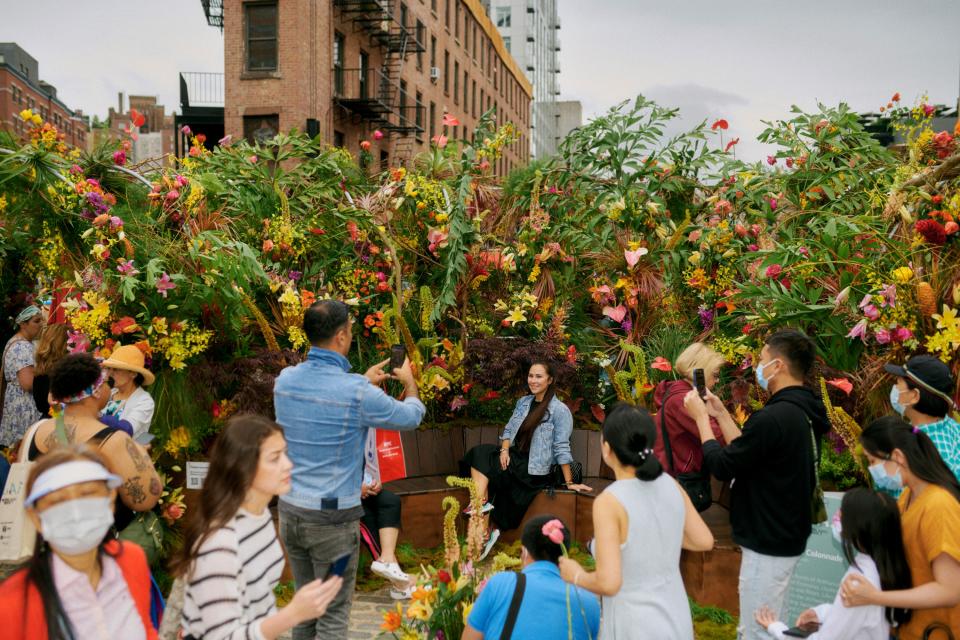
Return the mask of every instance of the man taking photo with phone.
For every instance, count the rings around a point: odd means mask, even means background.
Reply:
[[[391,430],[413,430],[419,425],[425,413],[408,359],[388,374],[383,371],[389,360],[377,364],[362,375],[351,373],[347,356],[353,341],[352,318],[346,305],[338,300],[319,300],[304,312],[303,329],[312,346],[305,362],[283,370],[274,383],[275,418],[283,428],[293,466],[291,491],[279,500],[280,531],[297,587],[325,576],[335,562],[346,554],[351,554],[343,574],[344,586],[323,617],[303,623],[293,629],[293,640],[346,638],[356,575],[360,537],[359,524],[363,511],[361,504],[361,486],[364,464],[364,448],[370,427]],[[392,376],[403,384],[405,397],[402,401],[390,397],[378,385]]]
[[[714,476],[722,480],[731,480],[731,503],[730,516],[734,541],[743,548],[739,581],[740,621],[738,639],[761,640],[766,637],[764,629],[750,623],[756,610],[766,606],[781,616],[787,586],[812,530],[812,506],[819,455],[819,438],[831,428],[822,401],[804,383],[815,361],[816,347],[812,340],[800,331],[788,329],[776,332],[767,339],[761,351],[755,372],[757,384],[770,395],[766,405],[749,417],[741,432],[721,401],[708,390],[704,401],[695,389],[685,394],[684,407],[697,424],[701,439],[705,465]],[[728,443],[724,448],[717,442],[710,424],[711,416],[717,420]]]

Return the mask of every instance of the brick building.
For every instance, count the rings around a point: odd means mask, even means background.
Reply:
[[[81,111],[71,109],[58,98],[56,87],[39,79],[38,61],[15,43],[0,43],[0,129],[6,130],[21,140],[28,138],[29,127],[18,115],[27,108],[39,114],[43,120],[51,123],[65,135],[65,142],[70,145],[86,149],[89,126],[87,119]]]
[[[530,104],[533,89],[478,0],[223,0],[222,7],[216,2],[203,2],[210,22],[224,29],[225,63],[225,133],[253,139],[296,128],[358,153],[361,140],[371,140],[373,157],[383,167],[405,162],[429,146],[431,137],[443,133],[442,118],[446,111],[457,117],[462,125],[446,132],[451,141],[468,137],[486,109],[496,109],[498,123],[512,122],[520,133],[520,140],[506,148],[496,171],[503,173],[529,160]],[[375,129],[386,134],[380,141],[372,139]]]
[[[93,148],[105,140],[118,140],[127,136],[127,130],[134,130],[137,134],[137,139],[132,142],[132,147],[127,159],[133,164],[174,153],[174,114],[166,114],[164,105],[158,105],[157,96],[129,95],[129,108],[124,109],[125,96],[121,91],[118,95],[118,108],[110,108],[106,119],[92,129]],[[138,128],[133,125],[132,110],[136,110],[144,119],[143,124]]]

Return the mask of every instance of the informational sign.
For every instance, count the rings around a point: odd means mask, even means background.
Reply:
[[[191,461],[187,461],[186,466],[186,489],[193,490],[199,490],[201,489],[209,468],[209,462]]]
[[[843,496],[843,492],[825,492],[825,501],[828,517],[826,522],[814,526],[805,551],[795,570],[787,591],[783,622],[792,626],[801,612],[822,603],[832,603],[848,566],[843,554],[842,547],[833,537],[831,523],[840,506]]]

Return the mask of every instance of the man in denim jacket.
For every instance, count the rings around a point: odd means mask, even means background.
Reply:
[[[324,578],[330,566],[342,555],[350,554],[342,589],[323,617],[298,625],[293,632],[293,640],[346,638],[357,567],[360,534],[358,525],[362,516],[361,487],[364,464],[364,447],[369,429],[412,430],[420,424],[425,412],[408,360],[392,374],[404,384],[406,398],[401,402],[387,395],[378,385],[390,376],[382,371],[388,360],[369,369],[364,375],[350,373],[350,364],[346,357],[352,343],[352,321],[345,303],[327,299],[313,304],[304,314],[303,329],[312,346],[305,362],[283,370],[275,381],[274,392],[276,419],[283,428],[293,466],[291,491],[279,500],[280,530],[298,589],[311,581]]]

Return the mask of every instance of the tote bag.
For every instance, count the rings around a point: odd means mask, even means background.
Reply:
[[[32,557],[36,540],[36,529],[24,510],[27,476],[34,462],[28,461],[29,446],[42,419],[28,429],[21,444],[18,461],[12,464],[0,503],[0,563],[21,563]]]

